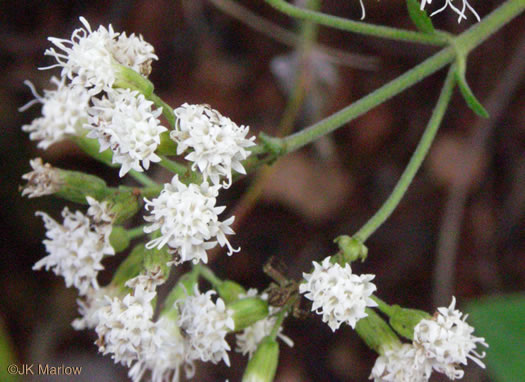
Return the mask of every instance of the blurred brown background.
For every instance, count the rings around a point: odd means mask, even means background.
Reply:
[[[238,123],[249,125],[252,133],[275,133],[285,105],[294,68],[289,59],[293,48],[256,31],[215,7],[228,1],[144,1],[21,1],[0,3],[0,116],[1,120],[0,149],[2,176],[0,220],[2,265],[0,280],[0,314],[20,362],[81,365],[84,373],[77,380],[126,381],[126,369],[114,365],[110,358],[97,355],[94,332],[76,332],[69,326],[76,313],[75,291],[65,288],[62,279],[49,272],[33,272],[30,267],[45,254],[43,224],[33,213],[44,209],[57,219],[65,203],[51,198],[22,199],[18,192],[21,175],[29,171],[29,159],[39,156],[57,166],[100,174],[113,186],[119,181],[115,171],[107,170],[67,143],[57,144],[42,153],[20,128],[41,113],[38,105],[21,114],[16,109],[33,98],[22,82],[29,78],[41,92],[52,73],[36,69],[52,61],[43,55],[49,35],[68,39],[82,14],[94,28],[112,23],[116,30],[139,33],[154,46],[160,61],[154,63],[151,78],[161,96],[175,107],[183,103],[207,103]],[[525,286],[524,196],[525,192],[525,89],[518,65],[507,71],[518,49],[525,47],[523,14],[470,55],[467,75],[471,88],[484,103],[492,96],[492,118],[482,124],[456,92],[435,143],[423,167],[396,212],[368,242],[369,260],[354,266],[356,272],[377,274],[378,295],[386,301],[429,311],[449,303],[451,292],[462,302],[482,295],[523,290]],[[337,250],[332,242],[337,235],[354,233],[379,207],[392,190],[417,143],[439,93],[445,71],[440,72],[349,124],[324,140],[284,159],[266,188],[262,200],[240,226],[231,244],[242,247],[242,252],[231,257],[221,256],[212,266],[221,277],[228,277],[248,287],[264,288],[269,281],[260,268],[271,254],[280,257],[289,267],[291,276],[298,278],[312,260],[320,260]],[[364,64],[376,63],[373,70],[359,68],[364,62],[348,56],[338,57],[342,65],[313,56],[309,91],[295,128],[301,129],[380,87],[435,52],[434,48],[366,37],[321,28],[319,42],[337,49],[366,56]],[[347,326],[333,334],[318,316],[305,321],[288,319],[285,332],[295,341],[295,348],[282,347],[277,381],[365,381],[376,357]],[[368,22],[412,29],[403,1],[366,1]],[[195,381],[240,381],[246,359],[232,353],[232,367],[201,365]],[[293,32],[298,25],[259,1],[238,1],[250,11]],[[354,19],[360,18],[359,1],[325,0],[322,9],[328,13]],[[454,14],[446,12],[433,18],[437,27],[459,34],[475,21],[474,16],[458,25]],[[248,184],[249,177],[222,194],[221,204],[233,207]],[[503,1],[470,1],[482,17]],[[468,368],[465,381],[489,380],[480,369]],[[123,256],[106,261],[107,272],[100,276],[104,284]],[[459,236],[457,249],[450,245],[455,233]],[[158,180],[165,180],[167,175],[157,171]],[[508,81],[495,90],[503,77]]]

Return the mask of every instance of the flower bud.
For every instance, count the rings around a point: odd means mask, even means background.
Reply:
[[[398,305],[392,305],[392,313],[390,313],[390,318],[389,322],[392,328],[399,334],[404,337],[408,339],[413,340],[414,328],[421,320],[426,319],[432,319],[431,315],[424,311],[413,309],[402,308]]]
[[[143,206],[143,201],[141,194],[138,190],[121,187],[106,200],[110,203],[109,214],[113,217],[113,221],[116,225],[122,223],[135,215]]]
[[[112,246],[116,253],[120,252],[126,249],[129,245],[130,241],[127,233],[125,229],[121,226],[113,226],[111,233],[109,237],[110,245]]]
[[[124,289],[127,281],[139,275],[143,269],[143,263],[144,253],[145,249],[143,243],[133,248],[133,249],[124,261],[120,264],[115,273],[112,280],[110,285],[118,289]],[[111,241],[111,235],[110,237],[110,243]]]
[[[137,90],[141,93],[147,98],[153,94],[154,87],[151,81],[146,78],[134,70],[130,68],[123,65],[115,64],[113,66],[115,70],[116,77],[113,86],[115,88],[125,88],[133,90]]]
[[[366,308],[367,317],[360,319],[357,323],[355,329],[358,334],[367,345],[371,349],[381,354],[385,348],[395,345],[402,345],[398,337],[386,322],[373,310]]]
[[[361,259],[363,262],[366,258],[368,253],[368,249],[359,239],[347,236],[348,235],[343,235],[336,238],[334,242],[338,244],[340,252],[337,255],[333,256],[334,260],[333,262],[340,263],[338,264],[342,265]]]
[[[246,295],[246,290],[239,284],[233,281],[229,280],[225,280],[216,286],[217,291],[222,299],[228,304],[232,303],[238,299],[240,295]]]
[[[277,341],[268,336],[262,340],[253,356],[249,361],[243,376],[242,382],[272,382],[274,379],[278,364],[279,348]]]
[[[235,331],[241,330],[266,317],[269,313],[268,303],[260,298],[252,297],[239,299],[227,305],[229,310],[233,311],[233,319],[235,323]]]

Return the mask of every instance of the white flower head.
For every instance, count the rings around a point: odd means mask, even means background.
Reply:
[[[197,286],[195,286],[195,294],[178,301],[180,314],[177,324],[186,333],[188,342],[187,357],[188,360],[195,360],[199,359],[205,362],[210,361],[215,364],[223,360],[226,365],[230,366],[230,362],[228,353],[230,347],[225,338],[229,331],[233,331],[235,326],[232,312],[226,308],[224,301],[220,297],[213,303],[212,296],[217,293],[212,290],[205,293],[200,293]]]
[[[304,293],[306,298],[313,301],[312,310],[318,314],[322,314],[322,320],[327,323],[334,332],[344,321],[354,329],[358,320],[367,316],[365,308],[378,306],[370,297],[377,287],[371,282],[375,276],[370,274],[360,275],[353,274],[350,265],[346,264],[344,268],[337,264],[330,263],[330,258],[326,257],[321,264],[313,261],[314,269],[311,274],[303,273],[306,283],[302,283],[299,287],[300,293]]]
[[[432,365],[426,358],[422,350],[410,344],[401,344],[403,345],[391,347],[385,350],[384,354],[377,358],[369,378],[377,382],[424,382],[428,381],[432,372]]]
[[[177,174],[170,183],[165,184],[159,196],[151,201],[145,199],[145,209],[151,212],[151,216],[145,216],[144,219],[152,224],[143,228],[147,234],[160,229],[161,236],[145,244],[148,249],[156,247],[160,249],[166,244],[177,251],[180,257],[180,262],[192,260],[195,264],[200,261],[207,263],[207,250],[216,247],[217,241],[222,248],[225,244],[229,248],[228,256],[239,250],[234,250],[225,236],[234,233],[230,226],[234,220],[233,216],[222,222],[218,221],[218,215],[224,211],[225,206],[215,207],[216,199],[220,186],[209,186],[206,182],[201,185],[192,184],[186,185],[179,181]]]
[[[103,287],[98,289],[90,288],[86,294],[82,299],[77,299],[78,311],[81,317],[75,319],[72,323],[74,330],[94,329],[99,323],[98,315],[104,307],[109,305],[112,297],[116,292],[114,288],[110,287]]]
[[[109,223],[113,223],[114,219],[113,214],[110,209],[110,203],[107,201],[103,201],[101,202],[89,196],[85,196],[89,206],[87,213],[92,218],[94,222],[104,224]]]
[[[186,378],[192,378],[195,372],[193,362],[186,360],[186,343],[174,321],[166,317],[161,317],[155,324],[154,329],[158,344],[149,351],[141,355],[138,360],[130,369],[128,374],[132,381],[137,382],[141,381],[145,373],[149,371],[151,382],[163,382],[167,381],[178,382],[180,377],[180,368],[184,367]]]
[[[126,364],[129,368],[130,364],[139,359],[142,354],[146,354],[159,345],[160,341],[156,333],[155,326],[152,320],[153,314],[152,300],[156,297],[156,292],[142,283],[138,282],[134,284],[133,292],[128,294],[122,299],[118,297],[111,298],[105,297],[108,303],[98,311],[98,323],[95,329],[99,337],[97,341],[100,350],[104,355],[109,353],[116,363]]]
[[[33,270],[38,270],[45,266],[45,270],[53,269],[55,274],[63,276],[67,287],[74,285],[79,291],[79,295],[85,295],[90,288],[98,289],[97,276],[98,272],[103,269],[101,261],[105,255],[112,255],[116,253],[109,243],[110,225],[96,225],[86,216],[79,211],[72,213],[66,207],[62,213],[64,220],[62,226],[46,214],[42,212],[35,213],[42,217],[47,231],[46,235],[48,239],[43,241],[49,255],[41,259],[33,266]]]
[[[477,19],[480,22],[480,17],[473,7],[468,3],[468,0],[461,0],[462,4],[461,9],[455,6],[454,0],[444,0],[444,5],[440,8],[432,13],[431,16],[440,13],[449,7],[458,15],[458,23],[460,23],[463,19],[467,19],[466,13],[467,9],[471,11]],[[424,10],[426,5],[432,3],[432,0],[421,0],[421,5],[420,10]]]
[[[269,313],[267,317],[258,321],[244,329],[241,333],[236,334],[236,342],[237,346],[235,350],[245,355],[248,354],[250,359],[257,348],[257,347],[263,338],[267,336],[271,333],[275,323],[276,324],[277,316],[271,316],[280,309],[269,305]],[[287,336],[282,333],[283,327],[281,326],[278,331],[277,337],[279,338],[290,347],[294,346],[293,341]],[[256,289],[248,289],[246,296],[249,297],[255,297],[258,293]],[[262,300],[267,300],[268,296],[265,292],[259,296]],[[240,299],[245,296],[239,296]]]
[[[41,158],[36,158],[29,161],[33,171],[30,172],[23,175],[21,178],[27,180],[27,184],[22,188],[22,196],[28,195],[29,198],[39,197],[41,196],[53,194],[61,189],[61,181],[59,172],[48,163],[44,164]]]
[[[109,148],[113,151],[113,163],[121,164],[119,175],[123,176],[131,169],[140,172],[149,168],[150,162],[158,162],[162,159],[154,153],[160,143],[160,134],[168,130],[160,122],[158,118],[161,113],[161,109],[153,110],[153,103],[145,99],[145,97],[137,91],[133,91],[129,89],[114,89],[101,99],[93,98],[93,106],[88,109],[89,117],[88,123],[83,126],[90,131],[86,137],[98,139],[101,152]]]
[[[51,37],[48,39],[56,46],[46,50],[45,54],[54,57],[58,63],[44,69],[62,67],[62,76],[70,79],[73,85],[78,85],[88,89],[91,95],[97,94],[104,90],[110,90],[117,77],[118,64],[126,66],[144,75],[149,75],[151,61],[157,58],[151,45],[143,40],[141,36],[137,37],[133,34],[128,37],[113,30],[111,25],[106,28],[102,26],[93,31],[85,18],[79,17],[84,27],[76,29],[69,40]],[[57,52],[54,47],[59,48]]]
[[[455,309],[456,298],[454,296],[449,307],[440,307],[432,319],[422,319],[414,329],[414,343],[424,348],[427,358],[431,359],[435,370],[446,374],[451,379],[462,378],[463,372],[458,365],[466,365],[469,358],[481,367],[484,368],[485,366],[480,359],[484,357],[485,353],[478,354],[476,351],[478,344],[486,347],[489,345],[485,342],[484,338],[473,336],[474,328],[466,323],[467,315],[463,315],[460,311]]]
[[[255,145],[254,137],[247,139],[249,128],[245,126],[239,126],[229,119],[207,105],[190,105],[186,103],[173,111],[177,118],[175,129],[170,132],[170,137],[178,144],[177,151],[179,155],[189,149],[192,151],[184,158],[193,162],[192,169],[198,168],[206,181],[208,177],[215,186],[221,182],[221,177],[226,177],[228,181],[222,183],[226,189],[232,184],[232,169],[244,175],[246,172],[241,162],[251,155],[247,148]]]
[[[36,103],[42,103],[42,116],[33,120],[31,124],[23,125],[22,130],[31,134],[29,136],[31,140],[40,141],[36,146],[42,149],[46,149],[51,145],[65,139],[69,136],[79,136],[82,132],[82,125],[87,119],[87,108],[89,104],[90,96],[84,88],[67,85],[64,79],[60,80],[53,76],[50,81],[56,86],[56,90],[44,90],[44,95],[40,96],[36,91],[32,83],[28,81],[23,82],[31,89],[35,99],[19,109],[20,111],[24,111]]]

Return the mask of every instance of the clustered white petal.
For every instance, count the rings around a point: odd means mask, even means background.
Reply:
[[[207,182],[200,185],[192,184],[186,185],[179,181],[177,174],[170,183],[165,184],[159,196],[151,201],[145,199],[145,209],[151,212],[151,216],[145,216],[144,219],[152,224],[143,229],[147,234],[160,229],[161,236],[148,242],[146,247],[150,249],[156,247],[160,249],[166,244],[171,248],[177,250],[181,262],[192,260],[194,263],[207,262],[207,250],[215,247],[218,242],[221,247],[225,245],[229,248],[229,255],[236,251],[231,246],[225,235],[234,233],[230,227],[235,217],[229,218],[223,222],[218,221],[218,215],[224,211],[225,206],[215,207],[217,197],[220,186],[209,186]]]
[[[75,319],[72,323],[73,328],[76,330],[93,329],[98,325],[99,321],[98,315],[100,311],[102,311],[104,307],[109,305],[112,297],[117,291],[113,288],[108,286],[96,289],[90,288],[86,294],[82,299],[77,299],[78,310],[80,317]]]
[[[25,84],[30,87],[35,99],[19,109],[23,111],[36,103],[42,103],[42,116],[33,120],[31,124],[23,125],[22,130],[30,133],[29,138],[40,142],[36,146],[45,150],[51,145],[68,137],[80,135],[82,131],[82,125],[87,119],[87,109],[90,97],[87,91],[81,87],[74,87],[66,84],[64,79],[59,80],[55,77],[51,77],[51,82],[56,86],[56,90],[44,90],[44,96],[38,95],[32,83],[25,80]]]
[[[67,287],[74,286],[79,289],[79,295],[85,295],[90,288],[98,288],[97,277],[98,272],[103,269],[101,261],[105,255],[111,255],[115,253],[109,242],[109,236],[111,232],[111,225],[103,224],[93,224],[90,218],[79,211],[72,213],[66,207],[62,213],[64,220],[62,225],[57,222],[43,212],[35,213],[43,218],[48,239],[43,241],[49,255],[41,259],[32,267],[36,271],[43,267],[47,270],[52,269],[55,274],[63,276]]]
[[[426,358],[424,353],[421,349],[410,344],[402,344],[402,345],[390,347],[383,352],[385,353],[377,358],[369,378],[377,382],[424,382],[428,381],[432,372],[432,365]]]
[[[117,64],[124,65],[137,71],[144,75],[149,74],[151,61],[157,58],[151,45],[143,40],[141,36],[137,37],[133,34],[128,37],[113,30],[111,25],[106,28],[101,26],[94,32],[85,18],[80,17],[80,21],[85,27],[76,29],[73,33],[70,40],[50,37],[49,40],[57,47],[58,51],[53,47],[45,51],[46,55],[54,56],[58,63],[47,68],[62,67],[61,75],[70,79],[73,85],[78,85],[87,89],[92,96],[104,90],[111,90],[117,76],[118,68]]]
[[[205,362],[210,361],[215,364],[223,360],[226,365],[230,366],[230,362],[228,354],[230,347],[225,338],[228,332],[234,330],[233,312],[226,308],[224,301],[219,297],[214,303],[211,298],[216,292],[211,290],[201,294],[195,285],[194,295],[187,297],[183,300],[178,301],[180,314],[177,324],[187,335],[188,348],[187,351],[187,357],[190,361],[199,359]]]
[[[136,283],[132,293],[127,294],[124,298],[115,297],[111,298],[106,297],[108,304],[98,311],[98,323],[95,329],[98,336],[97,344],[101,353],[110,355],[116,362],[129,366],[138,359],[141,354],[145,354],[153,350],[161,342],[156,335],[155,326],[152,320],[153,314],[152,300],[157,296],[155,291],[147,288],[143,283]]]
[[[267,317],[258,321],[244,329],[241,333],[236,334],[236,342],[237,346],[235,350],[245,355],[248,354],[250,359],[257,348],[257,347],[263,338],[270,334],[278,317],[272,315],[278,312],[278,308],[269,305],[269,313]],[[279,326],[277,337],[292,348],[294,344],[290,338],[282,333],[283,327]],[[258,293],[256,289],[249,289],[246,294],[246,296],[239,296],[239,298],[256,296]],[[267,300],[268,296],[265,292],[258,297],[264,300]]]
[[[198,168],[203,175],[205,180],[210,179],[215,186],[221,182],[221,177],[226,177],[227,181],[222,183],[226,189],[232,184],[232,169],[242,174],[246,173],[241,161],[245,160],[250,154],[247,148],[255,145],[254,137],[247,139],[249,128],[245,126],[238,126],[232,121],[207,105],[190,105],[186,103],[173,111],[177,118],[175,129],[170,133],[170,137],[178,144],[177,151],[179,155],[188,150],[190,151],[185,158],[193,163],[192,169]]]
[[[93,106],[88,109],[89,116],[88,123],[83,126],[90,130],[87,137],[99,139],[100,151],[104,151],[109,148],[113,151],[113,163],[121,164],[119,175],[123,176],[131,169],[141,172],[148,169],[151,162],[160,162],[160,157],[154,153],[160,143],[160,134],[168,130],[160,122],[158,118],[162,111],[158,109],[154,110],[152,102],[145,99],[145,97],[137,91],[133,91],[129,89],[115,89],[101,99],[93,98]]]
[[[435,315],[432,319],[425,319],[419,322],[414,329],[414,343],[422,347],[425,351],[426,357],[432,361],[434,369],[439,372],[445,373],[450,379],[463,378],[463,372],[459,365],[466,365],[469,358],[484,369],[485,365],[479,360],[484,357],[485,353],[478,354],[476,351],[478,344],[487,347],[489,345],[485,342],[484,338],[473,336],[474,328],[466,323],[467,315],[463,315],[460,311],[455,309],[455,305],[456,301],[454,297],[449,307],[440,307]]]
[[[22,188],[22,196],[28,195],[29,198],[39,197],[52,194],[60,190],[61,182],[59,172],[48,163],[44,164],[41,158],[36,158],[29,161],[33,171],[30,172],[23,175],[21,178],[27,180],[27,184]]]
[[[358,320],[367,316],[365,308],[378,306],[370,297],[377,287],[370,281],[376,276],[369,274],[360,275],[353,274],[350,265],[346,264],[344,268],[337,264],[330,263],[330,258],[325,258],[321,264],[313,261],[314,269],[312,273],[303,273],[303,277],[307,281],[299,286],[300,293],[304,293],[306,298],[313,301],[312,307],[312,311],[322,315],[322,320],[327,323],[334,332],[344,321],[354,329]]]
[[[454,0],[445,0],[443,6],[437,10],[432,13],[431,16],[440,13],[449,7],[458,15],[458,23],[460,23],[463,19],[467,19],[466,13],[467,9],[471,11],[477,19],[480,22],[480,17],[473,7],[468,3],[468,0],[462,0],[462,5],[461,9],[455,6]],[[421,10],[424,10],[426,5],[432,3],[432,0],[421,0]]]

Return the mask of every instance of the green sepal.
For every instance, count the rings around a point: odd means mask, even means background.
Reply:
[[[130,242],[126,229],[121,226],[112,226],[112,231],[109,237],[109,241],[111,246],[112,246],[116,253],[122,252],[129,246]]]
[[[391,328],[376,312],[368,308],[364,311],[368,314],[368,316],[359,320],[356,325],[355,329],[357,333],[366,344],[370,348],[380,354],[384,351],[382,350],[388,346],[401,344],[399,338]]]
[[[219,295],[224,301],[227,305],[239,299],[239,296],[246,295],[246,291],[244,287],[237,283],[230,280],[226,280],[215,286],[215,287]]]
[[[129,254],[124,261],[122,261],[114,274],[113,278],[110,284],[119,290],[126,290],[125,284],[128,280],[133,278],[137,276],[142,272],[144,268],[143,264],[144,260],[144,251],[146,250],[143,244],[140,244],[133,248],[133,249]]]
[[[421,310],[413,309],[403,308],[398,305],[392,305],[391,310],[389,322],[391,327],[400,335],[410,340],[413,340],[414,327],[423,319],[430,319],[433,317],[426,312]]]
[[[96,176],[75,171],[57,169],[60,179],[60,188],[54,195],[63,199],[82,204],[87,204],[86,196],[91,196],[98,200],[104,199],[112,192],[107,186],[104,180]]]
[[[133,90],[137,90],[147,98],[150,98],[153,93],[154,89],[153,83],[143,76],[137,72],[130,68],[122,65],[114,64],[116,75],[116,79],[113,85],[114,88],[125,88]]]
[[[239,299],[227,305],[228,310],[233,311],[233,318],[235,325],[235,331],[242,330],[256,322],[268,316],[269,313],[268,302],[254,296],[245,298]]]
[[[435,33],[435,29],[431,20],[426,11],[421,9],[420,1],[416,0],[408,0],[406,1],[408,13],[410,18],[418,30],[425,33],[431,34]]]
[[[470,109],[474,111],[478,116],[485,118],[489,118],[490,116],[488,112],[481,103],[476,97],[473,93],[468,84],[466,80],[466,66],[465,57],[458,52],[456,62],[455,78],[459,87],[461,93],[466,102]]]
[[[170,136],[170,131],[166,131],[160,134],[160,143],[156,149],[156,153],[159,155],[168,155],[166,156],[174,155],[172,156],[177,155],[177,144]]]
[[[195,269],[181,276],[175,286],[170,292],[166,298],[164,302],[164,306],[161,312],[161,315],[169,315],[172,319],[178,317],[178,311],[177,307],[176,302],[194,294],[194,289],[198,282],[199,275],[198,271]]]
[[[140,189],[131,189],[128,187],[118,187],[120,188],[103,201],[108,201],[110,205],[110,214],[114,220],[114,224],[120,224],[134,216],[143,206],[143,199],[140,192]]]
[[[272,382],[275,376],[278,364],[279,354],[279,346],[276,340],[269,336],[267,336],[261,340],[255,352],[249,361],[243,375],[242,382]]]
[[[112,151],[108,149],[100,153],[100,147],[99,143],[97,139],[88,138],[84,136],[72,136],[70,139],[83,151],[90,156],[96,160],[101,162],[108,166],[116,168],[121,166],[117,163],[113,163],[113,155]]]
[[[162,247],[164,248],[158,249],[159,248],[146,249],[144,246],[144,261],[143,263],[145,270],[154,272],[160,269],[164,277],[167,278],[169,274],[170,270],[170,266],[168,266],[168,262],[169,262],[173,259],[173,255],[168,250],[167,246]]]
[[[343,266],[359,259],[364,262],[367,257],[368,253],[368,248],[364,245],[362,241],[357,238],[351,237],[346,235],[342,235],[333,240],[339,246],[339,252],[331,258],[331,263],[337,263]]]

